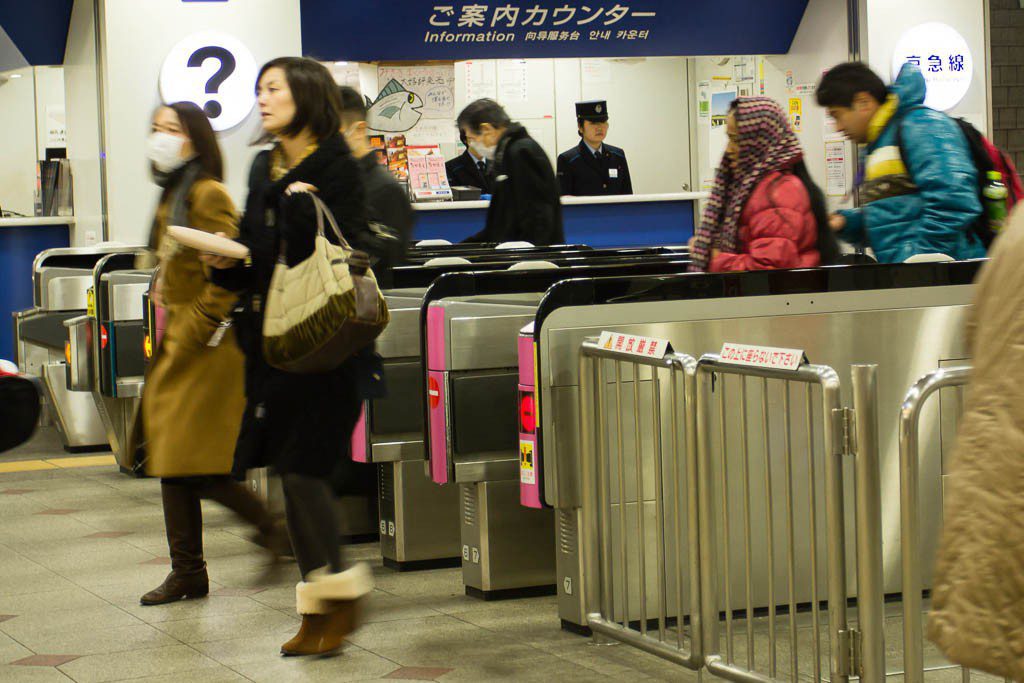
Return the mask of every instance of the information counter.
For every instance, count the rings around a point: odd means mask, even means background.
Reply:
[[[32,269],[35,258],[38,253],[47,249],[70,246],[70,231],[74,223],[74,218],[50,217],[0,219],[0,358],[13,359],[14,351],[12,312],[33,307],[33,288]]]
[[[686,244],[694,232],[697,203],[708,196],[704,193],[678,193],[674,194],[632,195],[585,197],[562,197],[563,220],[566,243],[581,244],[597,247],[649,246]],[[489,201],[466,201],[462,202],[424,203],[414,204],[417,214],[415,239],[446,239],[455,244],[484,228]]]

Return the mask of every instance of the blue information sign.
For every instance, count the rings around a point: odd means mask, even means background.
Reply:
[[[680,56],[735,54],[781,54],[788,51],[807,5],[807,0],[552,0],[496,0],[487,2],[446,0],[301,0],[303,54],[325,60],[373,61],[378,60],[446,60],[484,58],[518,58]]]

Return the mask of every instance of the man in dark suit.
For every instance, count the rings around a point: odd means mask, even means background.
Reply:
[[[633,194],[631,180],[625,154],[622,149],[603,143],[609,129],[607,103],[603,101],[576,102],[578,130],[581,140],[578,146],[559,155],[557,166],[562,195],[588,196]]]
[[[490,99],[480,99],[469,104],[458,116],[458,125],[466,137],[468,146],[479,156],[494,163],[493,191],[484,230],[466,239],[470,242],[491,242],[526,241],[536,245],[561,244],[565,242],[558,185],[549,158],[537,142],[532,139],[522,125],[512,121],[501,105]]]
[[[463,154],[445,163],[450,186],[467,186],[479,188],[483,194],[491,194],[492,188],[492,175],[493,165],[483,158],[475,155],[467,144],[465,133],[460,130],[460,138],[466,149]]]

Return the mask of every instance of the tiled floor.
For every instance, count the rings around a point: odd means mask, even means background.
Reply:
[[[109,466],[0,473],[0,681],[274,681],[356,681],[433,680],[442,682],[507,680],[569,683],[575,681],[696,680],[696,674],[624,645],[602,645],[560,630],[554,597],[489,603],[465,597],[459,569],[397,574],[383,568],[376,545],[355,546],[351,555],[371,562],[378,580],[367,622],[340,656],[321,659],[283,659],[277,649],[298,627],[294,606],[295,565],[269,572],[258,549],[246,540],[247,530],[215,505],[207,506],[205,542],[212,584],[209,598],[159,607],[140,607],[137,597],[160,582],[168,569],[157,481],[128,478]],[[29,453],[30,458],[57,454],[43,449]]]

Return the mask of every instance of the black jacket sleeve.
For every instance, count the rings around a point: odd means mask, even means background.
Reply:
[[[633,190],[631,181],[631,177],[628,165],[628,161],[623,156],[623,173],[624,177],[622,183],[622,194],[633,194]]]
[[[556,181],[548,158],[539,146],[525,144],[508,158],[510,175],[515,181],[512,188],[514,204],[517,208],[518,238],[536,244],[551,244],[557,231],[560,207],[556,204],[558,194]]]

